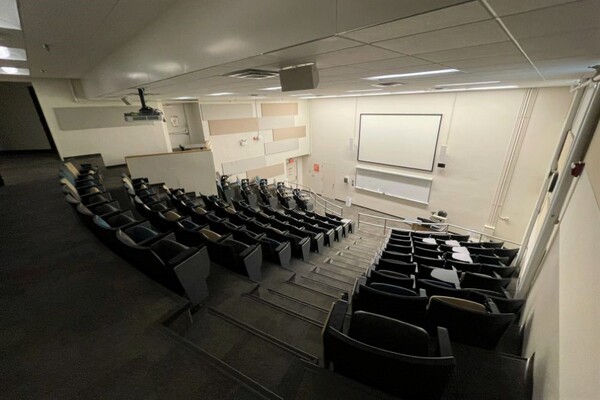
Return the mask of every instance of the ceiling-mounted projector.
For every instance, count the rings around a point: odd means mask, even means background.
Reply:
[[[300,65],[287,67],[280,70],[279,73],[282,92],[316,89],[319,83],[319,76],[317,68],[314,63]]]
[[[147,106],[145,102],[144,93],[144,88],[138,88],[138,93],[142,106],[137,112],[124,113],[124,117],[125,121],[129,122],[140,121],[161,121],[163,118],[162,111]]]

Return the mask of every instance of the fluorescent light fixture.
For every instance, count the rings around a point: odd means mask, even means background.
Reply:
[[[29,75],[30,73],[29,69],[25,68],[7,67],[0,67],[0,74],[11,75]]]
[[[221,96],[232,95],[236,93],[228,92],[220,92],[218,93],[214,93],[207,95],[210,96]]]
[[[302,94],[292,94],[289,96],[294,97],[304,97],[315,96],[314,94],[310,93],[306,93]]]
[[[352,93],[365,92],[380,91],[383,89],[362,89],[358,90],[350,90],[346,92],[348,93]]]
[[[512,89],[519,88],[519,86],[513,85],[505,85],[503,86],[489,86],[483,87],[461,88],[453,88],[437,90],[436,92],[444,92],[465,91],[470,91],[491,90]]]
[[[26,57],[26,53],[24,49],[15,48],[11,48],[3,46],[0,46],[0,59],[7,60],[22,61],[26,61],[27,59]]]
[[[436,85],[433,87],[442,87],[461,86],[474,85],[489,84],[493,84],[500,83],[500,81],[488,81],[484,82],[476,82],[464,83],[460,83],[444,84]]]
[[[275,87],[271,87],[258,89],[258,90],[265,91],[271,91],[280,90],[281,88],[281,86],[277,86]]]
[[[173,99],[175,100],[195,100],[198,98],[194,97],[186,96],[181,96],[183,97],[177,97]]]
[[[424,71],[418,72],[398,74],[383,75],[364,78],[362,79],[371,80],[380,80],[387,79],[400,78],[420,76],[432,75],[452,73],[460,71],[456,69],[444,69],[442,70]]]

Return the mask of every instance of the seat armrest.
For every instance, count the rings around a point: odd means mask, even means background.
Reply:
[[[364,285],[366,285],[366,280],[367,280],[365,276],[358,276],[356,280],[354,285],[353,292],[354,294],[358,294],[359,292],[359,288],[361,284]]]
[[[82,199],[90,197],[94,195],[106,195],[106,194],[110,195],[110,193],[106,191],[103,191],[95,193],[79,194],[79,195]]]
[[[325,323],[323,327],[322,334],[328,328],[330,327],[339,331],[343,333],[343,328],[344,322],[348,309],[348,302],[342,300],[338,300],[333,303],[328,315]]]
[[[489,298],[486,298],[486,306],[490,313],[493,314],[500,314],[500,312],[497,306],[493,300]]]
[[[166,232],[162,232],[157,235],[142,241],[138,243],[137,242],[138,246],[145,246],[149,247],[153,244],[161,240],[166,239],[172,240],[175,241],[175,236],[173,232],[172,231],[168,231]]]
[[[505,288],[501,288],[501,290],[504,295],[507,299],[513,299],[513,297]]]
[[[199,249],[195,247],[190,247],[169,260],[166,261],[166,264],[173,268],[175,267],[184,261],[198,253]]]
[[[426,290],[421,288],[420,290],[419,288],[419,297],[423,297],[427,298],[427,295]]]
[[[451,357],[453,356],[451,343],[449,337],[448,331],[446,328],[437,326],[437,334],[439,350],[439,357]]]
[[[499,278],[498,279],[502,278],[496,271],[492,271],[492,275],[493,274],[492,276],[495,278]]]

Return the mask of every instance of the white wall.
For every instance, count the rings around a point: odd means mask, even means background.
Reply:
[[[125,164],[124,157],[130,155],[160,153],[171,151],[169,138],[164,123],[156,122],[150,125],[135,125],[123,127],[101,128],[74,130],[62,130],[54,112],[54,108],[69,107],[85,107],[124,106],[122,102],[106,101],[89,101],[81,100],[75,103],[68,80],[58,79],[33,79],[33,84],[59,154],[62,158],[81,155],[100,153],[106,166]]]
[[[527,302],[523,320],[527,328],[524,346],[524,357],[536,353],[534,368],[534,399],[546,399],[584,400],[597,398],[600,391],[600,315],[600,303],[597,298],[600,291],[600,271],[598,264],[597,248],[600,241],[600,137],[600,128],[598,128],[585,160],[586,164],[584,172],[574,185],[570,199],[564,208],[559,227],[560,233],[551,244]]]
[[[28,90],[29,83],[11,82],[0,82],[0,151],[13,150],[39,150],[50,149],[50,145],[48,141],[42,125]]]
[[[489,214],[505,158],[526,90],[500,90],[409,95],[322,99],[309,100],[310,123],[313,143],[311,156],[305,159],[304,182],[317,190],[321,187],[321,175],[312,171],[313,164],[335,163],[335,198],[342,199],[351,195],[355,204],[394,215],[407,217],[428,216],[430,211],[445,210],[449,215],[449,222],[482,230]],[[439,113],[443,115],[438,145],[448,144],[448,154],[445,169],[437,168],[431,173],[381,166],[375,168],[433,177],[429,206],[357,190],[350,185],[343,183],[343,176],[354,177],[357,164],[356,151],[348,151],[348,138],[358,139],[360,113]],[[546,159],[550,156],[569,104],[570,96],[566,88],[556,89],[541,89],[540,100],[534,107],[534,113],[539,120],[546,113],[552,113],[552,118],[529,125],[533,133],[527,132],[525,149],[527,158],[539,168],[531,168],[526,179],[543,179],[547,165]],[[538,191],[525,193],[526,200],[522,204],[531,205],[523,214],[527,216],[517,229],[503,231],[508,238],[519,242]],[[513,191],[512,197],[507,197],[507,203],[512,204],[513,199],[521,195]],[[515,176],[521,177],[521,171],[526,169],[518,166]],[[520,214],[514,216],[513,220],[524,218]],[[549,141],[550,145],[539,143]]]

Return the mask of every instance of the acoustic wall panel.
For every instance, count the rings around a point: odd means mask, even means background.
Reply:
[[[137,112],[140,107],[65,107],[63,108],[55,108],[54,111],[60,128],[65,131],[116,127],[123,127],[141,125],[152,125],[154,121],[144,121],[126,122],[124,119],[124,113],[133,112]]]
[[[358,152],[357,160],[360,161],[415,169],[432,171],[436,152],[439,133],[442,118],[442,114],[361,114],[360,121]]]
[[[280,116],[278,117],[263,117],[258,119],[259,130],[267,130],[279,128],[286,128],[295,126],[295,116]]]
[[[298,103],[261,103],[261,114],[263,117],[280,116],[294,115],[298,115]]]
[[[273,140],[276,141],[283,140],[287,140],[295,138],[301,138],[306,137],[306,126],[299,126],[297,127],[283,128],[273,129]]]
[[[298,150],[300,146],[298,139],[290,139],[292,140],[277,141],[264,144],[265,150],[265,154],[273,154],[278,153],[295,150]]]
[[[284,166],[283,162],[278,164],[272,165],[261,168],[250,170],[247,171],[247,178],[252,179],[256,177],[265,178],[269,178],[279,176],[284,174]]]
[[[202,118],[204,120],[214,120],[238,118],[250,118],[255,117],[254,109],[254,104],[250,103],[237,103],[235,104],[201,104]]]
[[[265,156],[261,156],[222,163],[223,174],[230,175],[244,172],[245,171],[253,169],[257,169],[266,166]]]
[[[210,135],[220,135],[236,133],[250,132],[254,131],[258,131],[258,122],[257,118],[241,118],[237,119],[208,120]]]

